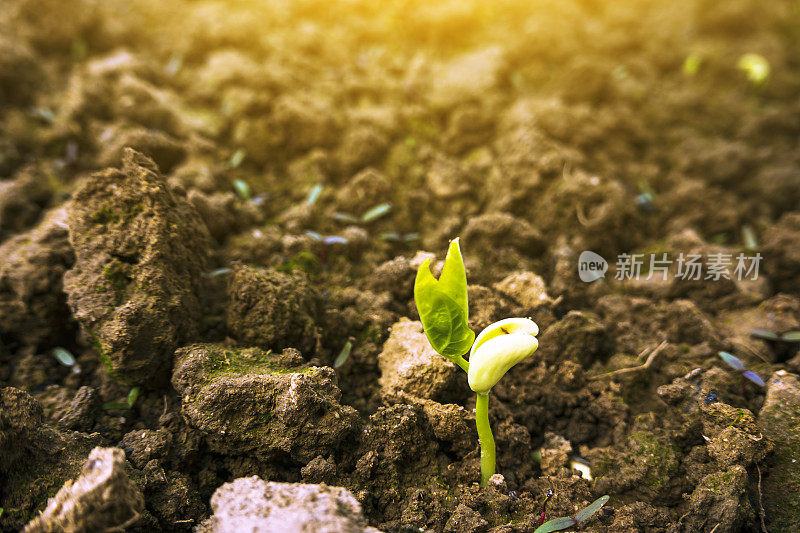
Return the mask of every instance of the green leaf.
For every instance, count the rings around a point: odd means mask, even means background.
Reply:
[[[312,205],[316,203],[320,196],[324,188],[324,185],[320,183],[320,184],[315,185],[309,193],[307,197],[306,202],[308,205]]]
[[[245,181],[240,179],[236,179],[233,183],[234,188],[239,196],[244,200],[249,200],[252,196],[251,190],[249,186]]]
[[[71,353],[67,350],[61,347],[57,347],[53,349],[53,354],[56,359],[63,365],[72,367],[71,366],[75,365],[75,360]]]
[[[800,342],[800,331],[790,331],[781,335],[781,341],[796,343]]]
[[[449,358],[456,358],[468,352],[474,341],[475,335],[468,325],[468,307],[466,275],[457,239],[451,242],[440,279],[436,280],[430,270],[430,258],[423,262],[416,276],[414,290],[415,302],[427,337],[433,348],[440,354]]]
[[[350,355],[353,347],[352,342],[348,340],[342,349],[334,362],[334,368],[338,368],[342,366],[346,362]]]
[[[373,221],[387,214],[391,211],[391,204],[387,203],[383,203],[373,207],[367,211],[362,215],[361,221],[364,223],[368,223]]]
[[[760,329],[752,329],[748,332],[750,336],[764,340],[775,341],[779,340],[780,336],[776,333],[768,330]]]
[[[107,402],[101,407],[105,410],[127,410],[131,407],[127,403],[121,402]]]
[[[735,356],[729,353],[722,351],[718,352],[719,357],[723,359],[728,365],[735,369],[739,371],[743,371],[745,367],[741,360]]]
[[[588,520],[604,506],[609,500],[611,496],[605,495],[596,500],[588,506],[582,510],[575,516],[575,520],[577,524],[581,524]]]
[[[133,387],[129,392],[126,401],[128,408],[133,407],[138,397],[139,393],[139,387]]]
[[[538,527],[533,533],[550,533],[556,531],[562,530],[572,526],[576,524],[576,521],[571,518],[567,517],[560,517],[548,521]]]

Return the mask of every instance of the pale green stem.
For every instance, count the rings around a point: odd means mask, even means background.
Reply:
[[[486,485],[489,479],[495,472],[495,444],[488,418],[488,394],[482,394],[478,393],[476,403],[476,424],[481,450],[481,485]]]
[[[469,363],[462,357],[464,356],[456,356],[450,359],[452,361],[460,367],[463,371],[468,372],[469,370]]]

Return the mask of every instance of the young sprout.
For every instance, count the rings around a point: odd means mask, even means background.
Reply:
[[[242,149],[239,149],[232,155],[228,163],[231,168],[237,168],[241,165],[244,160],[246,156],[246,151]]]
[[[744,393],[744,379],[749,380],[759,386],[764,388],[765,383],[761,377],[754,372],[746,370],[744,365],[740,359],[733,355],[724,351],[720,351],[718,355],[731,367],[741,373],[742,379],[742,388]]]
[[[742,228],[742,238],[744,245],[746,251],[753,252],[758,249],[758,241],[754,229],[749,225],[745,224]]]
[[[133,387],[128,394],[125,402],[108,402],[102,405],[103,409],[107,410],[111,409],[118,410],[128,410],[132,408],[138,398],[139,392],[139,387]]]
[[[608,495],[604,495],[580,511],[573,517],[561,517],[553,519],[539,526],[533,533],[549,533],[562,530],[574,526],[580,526],[587,521],[594,515],[607,503],[610,498]]]
[[[800,331],[791,331],[780,333],[762,329],[753,329],[749,331],[750,336],[767,342],[775,356],[776,362],[783,362],[794,357],[800,347]]]
[[[698,73],[703,63],[704,59],[702,55],[696,52],[693,52],[686,57],[684,61],[682,69],[684,75],[689,76],[693,76]]]
[[[378,219],[384,216],[390,212],[392,207],[390,203],[384,203],[373,207],[368,210],[363,214],[361,218],[361,222],[366,224]]]
[[[308,205],[312,205],[316,203],[320,196],[324,188],[324,185],[320,183],[320,184],[315,185],[309,193],[307,197],[306,202]]]
[[[250,187],[246,181],[240,179],[236,179],[233,183],[234,188],[239,196],[244,200],[248,200],[252,198],[252,193]]]
[[[345,344],[335,360],[333,365],[335,369],[340,368],[346,362],[350,355],[352,350],[353,344],[351,340],[348,340]]]
[[[490,325],[481,332],[477,339],[468,325],[468,307],[466,274],[457,238],[450,245],[440,277],[437,281],[430,270],[430,258],[425,260],[417,273],[414,290],[415,301],[425,333],[432,347],[440,354],[448,358],[467,373],[470,388],[477,393],[476,406],[476,426],[481,448],[481,482],[484,486],[495,472],[495,445],[488,417],[488,396],[491,389],[511,367],[533,354],[538,347],[538,327],[532,320],[524,318],[509,318]],[[470,351],[470,361],[466,361],[462,355]]]
[[[757,88],[762,86],[769,78],[771,69],[768,61],[764,56],[753,53],[747,53],[740,57],[737,64],[737,68],[745,73],[750,83]]]

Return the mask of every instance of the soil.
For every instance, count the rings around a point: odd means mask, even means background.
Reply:
[[[68,515],[72,531],[125,525],[128,531],[188,531],[209,520],[214,490],[240,477],[344,487],[356,497],[370,526],[389,532],[522,532],[535,530],[542,518],[571,515],[605,493],[612,498],[583,531],[795,532],[800,521],[800,362],[795,341],[753,338],[752,328],[781,333],[800,330],[800,13],[796,1],[711,0],[365,2],[206,0],[4,0],[0,15],[0,530],[47,529],[77,485],[64,485],[82,472],[114,485],[121,499],[105,516],[90,512],[96,501]],[[498,319],[529,315],[540,325],[539,350],[493,387],[489,409],[502,479],[481,488],[473,405],[465,374],[433,353],[422,332],[413,300],[414,271],[430,253],[441,260],[450,239],[460,236],[469,282],[470,326],[477,332]],[[620,254],[762,255],[758,280],[680,280],[674,274],[617,280],[616,257]],[[578,277],[578,256],[589,249],[611,263],[605,279],[586,284]],[[771,65],[767,81],[754,84],[736,64],[745,53],[758,53]],[[719,350],[733,353],[767,382],[764,388],[745,380],[717,356]],[[576,458],[589,464],[592,480],[570,466]],[[101,470],[86,462],[91,454],[108,462]]]

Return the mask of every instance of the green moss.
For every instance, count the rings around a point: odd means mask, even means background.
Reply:
[[[127,272],[126,265],[118,261],[114,261],[103,268],[103,275],[106,280],[115,294],[115,305],[118,306],[124,301],[125,292],[129,283],[131,278]]]
[[[100,225],[106,225],[110,223],[115,223],[119,222],[121,218],[119,214],[114,211],[109,204],[105,204],[89,218],[94,223]]]
[[[677,452],[675,449],[663,435],[642,430],[630,433],[630,442],[633,454],[630,458],[635,465],[645,471],[642,479],[642,483],[654,489],[658,489],[677,473],[679,464]]]
[[[317,273],[319,269],[319,261],[310,251],[304,250],[297,253],[288,259],[276,269],[279,271],[285,273],[291,273],[295,270],[300,270],[305,272],[310,275]]]
[[[276,374],[280,375],[289,374],[308,374],[316,371],[311,367],[304,366],[296,367],[287,367],[281,364],[278,356],[269,351],[265,352],[256,348],[250,348],[237,350],[224,348],[214,349],[208,348],[210,352],[204,367],[208,380],[221,375],[238,375],[252,373]]]

